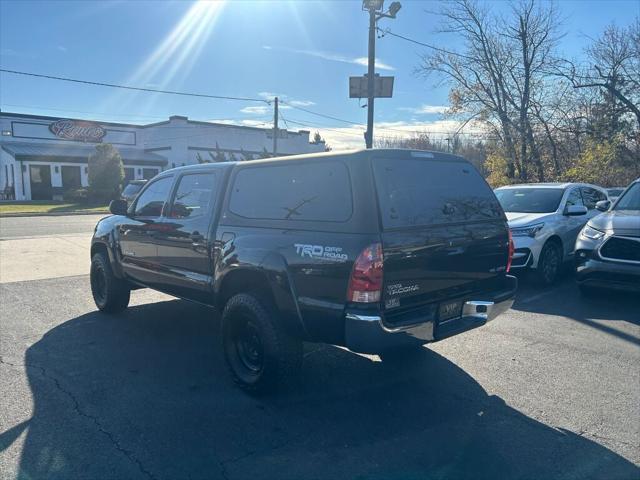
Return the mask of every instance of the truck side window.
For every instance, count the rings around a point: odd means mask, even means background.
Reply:
[[[159,217],[162,215],[163,205],[167,202],[173,181],[173,177],[169,176],[152,182],[147,186],[137,199],[134,212],[134,216],[143,217]]]
[[[178,219],[191,219],[208,215],[213,208],[213,204],[217,190],[217,175],[213,172],[208,173],[188,174],[181,177],[169,211],[169,218]]]
[[[340,161],[326,161],[321,163],[290,163],[286,166],[246,167],[239,171],[235,179],[230,200],[230,210],[235,214],[244,218],[295,221],[312,221],[345,222],[352,216],[352,198],[351,183],[347,167]]]

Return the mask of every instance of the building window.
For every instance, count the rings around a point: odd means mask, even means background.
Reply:
[[[88,166],[85,166],[84,169],[84,173],[87,174],[88,174]]]
[[[57,165],[55,166],[54,167],[55,173],[59,173],[59,166]]]

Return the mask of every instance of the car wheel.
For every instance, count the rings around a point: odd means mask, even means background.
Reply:
[[[108,259],[104,253],[97,253],[92,256],[90,275],[90,279],[91,289],[94,301],[99,310],[109,313],[113,313],[124,310],[128,305],[130,298],[130,288],[126,281],[116,278],[113,273]]]
[[[273,307],[269,302],[251,294],[241,293],[231,298],[226,305],[222,317],[222,338],[224,355],[228,368],[235,383],[242,389],[251,394],[258,394],[270,391],[291,381],[298,373],[302,360],[302,342],[288,334],[278,320]]]
[[[554,242],[547,242],[544,246],[541,252],[536,271],[538,281],[541,285],[548,286],[553,284],[557,279],[561,270],[562,264],[562,252],[560,246]]]

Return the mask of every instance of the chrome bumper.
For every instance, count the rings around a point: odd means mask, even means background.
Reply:
[[[389,349],[412,345],[419,345],[444,339],[486,324],[511,308],[514,302],[517,280],[513,278],[512,282],[513,288],[496,296],[495,300],[469,300],[464,302],[461,316],[441,322],[431,319],[421,323],[392,328],[385,324],[382,315],[353,312],[347,312],[345,319],[345,339],[346,347],[353,351],[363,353],[379,353]]]

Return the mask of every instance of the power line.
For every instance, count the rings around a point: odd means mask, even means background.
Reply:
[[[362,133],[349,132],[321,126],[314,126],[313,124],[305,123],[298,121],[290,119],[285,120],[292,124],[308,128],[318,128],[324,130],[330,131],[335,133],[350,136],[354,136],[359,138],[363,138]]]
[[[472,57],[438,47],[398,34],[395,33],[388,29],[383,30],[377,27],[377,30],[383,38],[385,35],[390,35],[415,44],[426,47],[439,52],[460,57],[465,59],[475,61],[473,60],[477,60]]]
[[[443,53],[461,58],[469,61],[478,62],[480,59],[467,55],[445,49],[395,33],[388,29],[384,29],[376,28],[382,37],[389,35],[403,40],[412,43]],[[552,76],[562,76],[559,71],[538,70],[541,74]],[[508,68],[521,71],[525,71],[524,67],[517,65],[513,65]],[[580,75],[579,74],[578,78],[590,78]]]
[[[0,69],[0,72],[33,77],[57,80],[90,85],[124,89],[129,90],[168,94],[183,96],[218,99],[252,102],[257,102],[269,104],[271,103],[264,99],[260,99],[245,97],[240,97],[216,95],[188,92],[164,90],[142,87],[137,87],[126,85],[113,84],[104,82],[98,82],[50,75],[38,74],[34,73],[4,69]]]
[[[314,115],[321,117],[338,121],[349,124],[358,125],[362,124],[348,120],[317,112],[312,111],[299,106],[293,105],[285,101],[281,101],[281,103],[286,105],[292,108]]]
[[[491,134],[480,132],[462,132],[442,131],[422,130],[418,129],[412,130],[396,130],[393,132],[399,132],[405,135],[418,134],[455,136],[460,135],[466,135],[472,138],[476,138],[480,137],[491,138]],[[362,138],[364,130],[360,132],[340,130],[323,125],[315,122],[303,121],[296,119],[289,118],[286,119],[289,123],[308,128],[330,131],[338,134]],[[379,130],[386,130],[386,127],[378,127]],[[389,137],[389,133],[381,135],[384,137]]]

